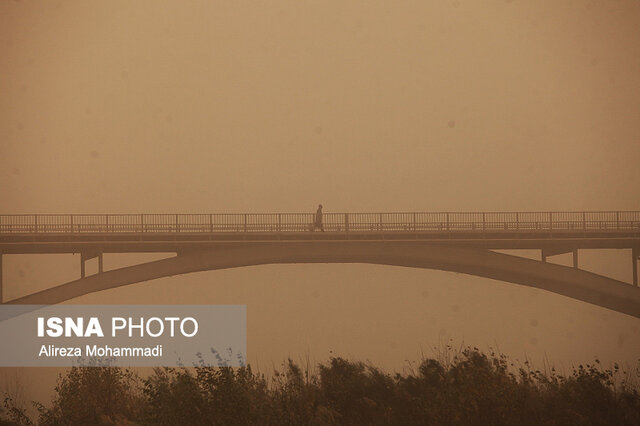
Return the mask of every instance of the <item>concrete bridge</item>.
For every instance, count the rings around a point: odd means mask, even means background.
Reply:
[[[200,271],[266,264],[289,263],[366,263],[435,269],[465,273],[543,289],[640,318],[640,293],[637,264],[640,253],[640,211],[609,211],[605,212],[414,212],[392,213],[324,213],[323,218],[324,231],[313,230],[314,213],[63,215],[0,215],[0,300],[4,303],[39,304],[57,303],[85,294],[162,277]],[[77,280],[12,300],[2,300],[2,254],[81,253],[81,276]],[[627,283],[579,269],[579,251],[589,249],[629,249],[631,256],[629,264],[633,271],[632,283]],[[109,271],[103,270],[103,254],[134,252],[175,253],[174,257]],[[506,249],[538,249],[542,255],[540,261],[494,252]],[[571,252],[574,267],[546,263],[546,257]],[[98,258],[98,273],[90,276],[85,274],[85,261]]]

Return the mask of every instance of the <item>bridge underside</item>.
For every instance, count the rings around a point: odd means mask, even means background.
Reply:
[[[542,289],[640,318],[640,289],[626,283],[575,268],[557,265],[495,252],[482,248],[436,245],[423,242],[365,241],[352,241],[347,244],[327,241],[229,243],[213,248],[181,251],[174,257],[119,269],[103,272],[6,302],[12,304],[48,304],[57,303],[90,293],[158,278],[194,272],[266,264],[314,263],[363,263],[433,269],[470,274]]]

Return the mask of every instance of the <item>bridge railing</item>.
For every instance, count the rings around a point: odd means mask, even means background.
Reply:
[[[437,232],[500,231],[547,231],[640,230],[640,211],[595,211],[589,212],[408,212],[386,213],[324,213],[323,224],[325,231],[340,232]],[[302,232],[314,230],[315,213],[260,213],[256,214],[129,214],[107,215],[0,215],[0,234],[27,233],[223,233],[256,232]]]

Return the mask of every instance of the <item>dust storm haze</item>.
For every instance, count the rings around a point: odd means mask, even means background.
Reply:
[[[310,212],[321,202],[326,212],[420,211],[640,210],[640,3],[636,1],[350,1],[176,1],[40,2],[23,0],[0,2],[0,214]],[[175,276],[83,296],[69,303],[198,303],[247,305],[249,362],[266,371],[288,356],[320,362],[333,354],[369,360],[393,371],[445,341],[496,348],[518,359],[530,358],[540,366],[545,358],[560,368],[599,358],[605,363],[617,361],[636,367],[640,354],[640,322],[635,318],[544,291],[468,275],[428,270],[355,264],[351,265],[270,265]],[[10,299],[79,277],[79,255],[15,256],[4,257],[4,299]],[[580,267],[629,282],[631,278],[629,251],[583,251]],[[140,262],[154,255],[105,255],[106,269]],[[21,369],[21,377],[56,377],[52,369]],[[35,398],[46,398],[48,390],[32,390]],[[551,260],[568,265],[571,259],[559,256]]]

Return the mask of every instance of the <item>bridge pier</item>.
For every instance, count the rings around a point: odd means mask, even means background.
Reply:
[[[85,262],[92,259],[96,257],[98,258],[98,274],[103,272],[103,252],[95,253],[91,253],[81,252],[81,278],[86,278]]]
[[[577,269],[578,267],[578,248],[573,249],[562,247],[557,248],[551,247],[542,248],[541,253],[541,260],[543,263],[547,263],[547,257],[552,256],[569,253],[572,253],[573,259],[573,267]]]
[[[633,281],[633,285],[637,287],[638,285],[638,259],[640,256],[640,249],[636,248],[632,248],[632,261]]]

